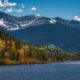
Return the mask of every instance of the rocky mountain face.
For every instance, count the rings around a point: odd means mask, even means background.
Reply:
[[[19,17],[12,16],[8,14],[1,12],[0,13],[0,26],[7,29],[8,30],[15,30],[22,29],[28,27],[39,25],[48,24],[54,24],[52,25],[60,23],[66,25],[68,25],[72,27],[78,27],[78,29],[80,25],[80,21],[76,19],[72,20],[66,20],[58,17],[54,18],[51,18],[42,16],[42,17],[35,15],[31,15]]]
[[[66,20],[59,17],[53,18],[44,17],[33,15],[31,15],[19,17],[12,16],[2,12],[0,12],[0,26],[1,26],[0,28],[6,29],[9,32],[16,37],[24,41],[24,42],[28,42],[36,45],[42,45],[53,44],[62,48],[66,50],[73,51],[80,51],[80,34],[79,36],[80,32],[80,22],[78,16],[77,19],[71,20]]]

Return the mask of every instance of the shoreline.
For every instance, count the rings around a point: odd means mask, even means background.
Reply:
[[[44,64],[55,63],[59,62],[60,63],[65,61],[50,61],[52,62],[46,61],[38,61],[40,62],[30,63],[18,63],[12,64],[14,63],[8,63],[0,64],[0,66],[5,66],[9,65],[9,66],[22,65],[31,65],[40,64]]]
[[[75,64],[73,63],[78,64],[80,64],[80,61],[57,61],[53,62],[55,61],[51,62],[45,61],[47,62],[35,63],[28,63],[22,64],[24,63],[16,64],[0,64],[0,66],[13,66],[26,65],[36,65],[37,63],[37,65],[41,64],[45,64],[54,63],[66,63],[64,62],[71,64]]]

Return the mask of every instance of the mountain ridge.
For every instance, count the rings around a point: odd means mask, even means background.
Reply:
[[[80,35],[80,22],[75,20],[66,20],[58,17],[54,18],[43,17],[31,15],[27,15],[29,16],[24,16],[20,18],[18,19],[20,20],[17,19],[19,23],[17,25],[16,23],[18,22],[14,22],[14,24],[12,23],[11,25],[9,22],[9,24],[4,21],[4,18],[2,22],[4,22],[6,23],[8,28],[7,29],[5,28],[5,30],[7,30],[11,34],[16,37],[20,39],[24,42],[26,42],[31,43],[35,45],[47,45],[48,43],[53,44],[60,47],[60,48],[70,51],[80,51],[80,38],[79,33]],[[2,25],[1,27],[0,28],[4,28]],[[3,26],[5,24],[2,23]],[[11,19],[10,17],[9,19]],[[21,25],[23,26],[20,26]]]
[[[7,29],[8,30],[15,30],[22,29],[27,27],[39,25],[48,24],[54,24],[59,23],[71,26],[72,27],[76,27],[80,26],[80,22],[76,20],[68,20],[58,17],[51,18],[43,16],[31,15],[30,15],[19,17],[12,16],[6,13],[2,12],[0,12],[0,26],[1,26]]]

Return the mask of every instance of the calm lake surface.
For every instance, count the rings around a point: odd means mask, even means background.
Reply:
[[[27,65],[23,65],[11,66],[0,66],[0,80],[80,80],[80,62],[63,62],[59,63],[55,63],[43,64]]]

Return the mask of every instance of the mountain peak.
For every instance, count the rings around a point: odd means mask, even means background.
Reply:
[[[28,27],[39,25],[48,24],[53,24],[53,25],[58,23],[66,25],[75,26],[73,27],[80,26],[80,17],[76,16],[75,15],[75,20],[73,21],[67,20],[59,17],[53,18],[43,16],[31,15],[30,15],[19,17],[12,16],[6,13],[2,12],[0,12],[0,26],[2,26],[2,27],[7,29],[8,30],[15,30],[22,29]]]

